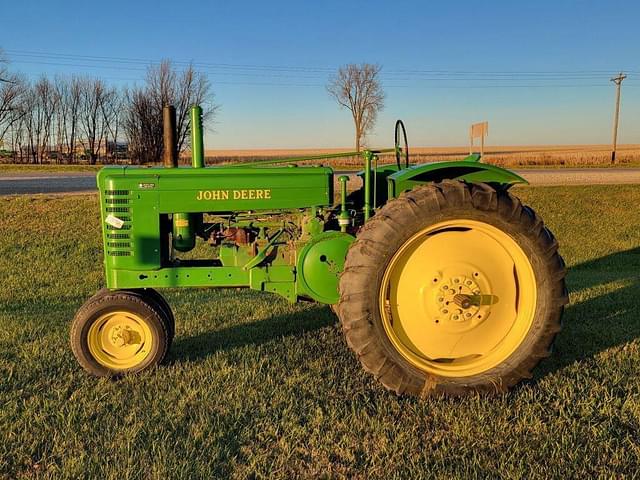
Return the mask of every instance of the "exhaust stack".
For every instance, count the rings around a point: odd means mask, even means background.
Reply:
[[[177,138],[176,123],[176,111],[174,105],[165,105],[163,108],[163,164],[165,168],[176,168],[178,165]]]
[[[191,138],[192,160],[192,164],[193,168],[204,168],[204,162],[203,129],[202,122],[202,108],[195,104],[191,109]]]

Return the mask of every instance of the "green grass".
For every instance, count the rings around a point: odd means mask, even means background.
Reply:
[[[419,400],[391,395],[364,373],[345,343],[328,307],[311,304],[290,305],[278,298],[249,291],[173,290],[166,293],[177,318],[177,336],[166,365],[155,371],[115,381],[91,379],[76,364],[68,345],[68,325],[76,309],[102,285],[97,197],[0,198],[0,478],[313,478],[471,478],[619,477],[636,475],[640,457],[640,316],[638,312],[640,286],[640,189],[635,185],[555,188],[519,188],[516,192],[541,213],[558,238],[568,265],[571,299],[555,354],[536,370],[534,379],[503,396]]]

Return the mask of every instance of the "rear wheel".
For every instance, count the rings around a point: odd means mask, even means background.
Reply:
[[[90,373],[97,376],[113,376],[141,371],[155,366],[162,362],[168,350],[170,333],[165,315],[156,302],[145,298],[136,292],[122,291],[103,292],[91,298],[78,310],[71,327],[71,344],[73,352],[81,366]]]
[[[469,185],[459,182],[448,182],[420,187],[388,203],[363,229],[349,251],[340,283],[339,314],[349,346],[355,351],[366,370],[372,373],[388,388],[397,392],[421,395],[504,391],[528,376],[540,360],[548,355],[555,336],[560,329],[560,319],[567,297],[564,283],[565,269],[553,236],[532,209],[521,204],[515,197],[484,184]]]

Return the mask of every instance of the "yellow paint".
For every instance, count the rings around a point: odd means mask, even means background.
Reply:
[[[242,189],[240,190],[202,190],[197,192],[196,196],[196,200],[201,201],[210,201],[227,200],[231,198],[235,200],[253,200],[262,199],[271,200],[271,189]]]
[[[392,258],[384,274],[380,294],[380,311],[386,333],[397,351],[417,368],[432,374],[447,377],[462,377],[480,374],[504,362],[524,340],[534,320],[537,292],[535,275],[529,260],[519,245],[508,234],[489,224],[471,220],[460,219],[442,222],[424,229],[409,239]]]
[[[151,352],[153,341],[153,335],[147,322],[141,317],[133,313],[124,311],[118,311],[105,314],[98,318],[91,326],[87,334],[87,340],[90,353],[98,363],[114,371],[119,371],[133,368],[141,364]]]

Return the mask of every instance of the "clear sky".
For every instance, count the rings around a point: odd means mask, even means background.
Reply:
[[[216,1],[111,0],[107,1],[3,0],[0,44],[11,61],[11,68],[35,78],[42,74],[80,74],[100,77],[114,84],[133,84],[143,79],[146,64],[168,58],[178,62],[192,62],[210,78],[220,109],[214,132],[206,134],[206,148],[260,148],[351,147],[354,128],[348,111],[340,110],[324,89],[329,73],[344,63],[380,63],[387,104],[368,143],[383,146],[393,143],[393,120],[402,117],[407,125],[410,146],[465,145],[470,122],[490,121],[489,144],[514,144],[606,143],[610,141],[615,88],[608,78],[621,69],[630,75],[623,84],[620,143],[640,143],[640,1],[392,1],[304,0]]]

